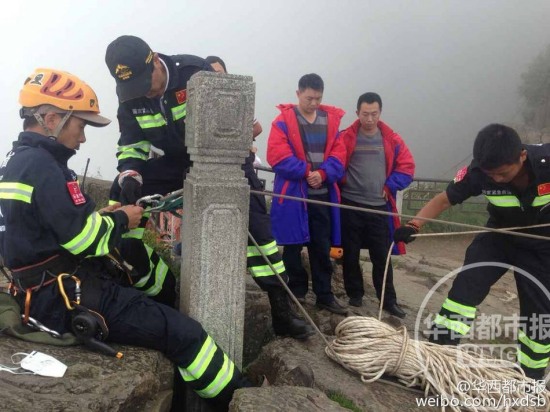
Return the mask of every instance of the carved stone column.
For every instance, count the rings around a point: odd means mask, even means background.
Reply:
[[[206,330],[232,359],[239,368],[242,363],[245,296],[244,278],[246,271],[246,255],[249,201],[249,187],[241,169],[252,142],[255,85],[250,76],[227,75],[208,72],[198,72],[188,83],[188,99],[186,125],[186,142],[193,165],[185,180],[183,200],[182,239],[181,308],[188,315],[200,321]]]

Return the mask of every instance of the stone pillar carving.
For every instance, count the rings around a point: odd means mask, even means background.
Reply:
[[[207,331],[233,360],[239,368],[242,364],[245,295],[244,278],[246,271],[246,255],[249,201],[249,188],[241,168],[252,142],[255,85],[250,76],[227,75],[209,72],[198,72],[188,83],[188,98],[186,124],[186,143],[193,165],[184,182],[182,232],[181,308],[184,312],[201,322]]]

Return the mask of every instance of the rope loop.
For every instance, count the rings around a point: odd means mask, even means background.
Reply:
[[[446,346],[410,339],[404,325],[397,329],[372,317],[362,317],[356,316],[344,319],[336,328],[336,337],[325,350],[326,354],[347,369],[359,374],[363,382],[369,383],[378,380],[385,374],[396,377],[401,384],[408,388],[418,387],[422,389],[425,396],[434,395],[454,401],[464,409],[449,404],[449,410],[458,412],[465,410],[477,412],[501,409],[506,405],[514,405],[505,410],[514,410],[536,411],[536,405],[550,406],[550,393],[543,385],[525,376],[518,364],[509,361],[489,358],[485,360],[461,347]],[[494,384],[499,382],[503,385],[517,384],[516,390],[505,392],[495,389]]]

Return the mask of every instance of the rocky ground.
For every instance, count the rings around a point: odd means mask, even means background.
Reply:
[[[346,370],[325,355],[325,344],[319,335],[304,342],[274,337],[270,325],[270,316],[267,298],[247,275],[247,285],[244,368],[250,379],[258,383],[265,375],[271,386],[237,391],[230,411],[340,411],[344,410],[365,411],[413,411],[431,409],[417,406],[416,399],[423,396],[400,385],[378,382],[367,384],[361,381],[359,374]],[[169,411],[172,369],[167,361],[158,353],[130,348],[120,348],[126,351],[125,360],[121,362],[72,348],[54,349],[21,342],[11,338],[1,338],[0,343],[0,363],[11,364],[10,355],[17,351],[36,349],[49,353],[64,361],[69,367],[67,375],[60,380],[0,372],[0,396],[10,401],[3,406],[10,410],[136,410]],[[418,312],[428,292],[433,289],[433,294],[426,304],[426,310],[421,316],[438,311],[450,286],[450,280],[434,290],[434,285],[446,275],[461,266],[464,251],[471,239],[464,237],[421,238],[409,245],[407,255],[393,258],[395,271],[394,278],[399,301],[408,314],[403,321],[383,313],[382,320],[394,326],[404,325],[413,338]],[[513,277],[508,274],[493,287],[491,294],[480,307],[480,313],[508,315],[517,312],[518,302]],[[310,292],[304,307],[329,341],[333,338],[335,328],[345,317],[319,310],[315,307],[314,296]],[[378,304],[372,285],[370,263],[366,254],[363,259],[366,294],[362,308],[349,307],[348,316],[378,316]],[[340,266],[335,263],[334,292],[343,304],[347,305],[347,298],[344,293]]]
[[[427,308],[419,314],[424,317],[429,313],[437,313],[446,297],[452,283],[453,275],[436,288],[435,285],[446,276],[461,267],[466,249],[473,238],[470,236],[422,237],[407,245],[407,255],[392,257],[394,272],[394,282],[399,302],[408,314],[403,320],[390,316],[382,311],[383,318],[396,326],[404,324],[409,331],[413,331],[421,305]],[[512,274],[508,273],[492,288],[491,293],[479,307],[478,313],[488,314],[500,314],[504,317],[517,313],[519,309],[515,282]],[[379,303],[372,284],[371,265],[367,251],[362,251],[362,267],[364,275],[365,289],[365,294],[363,307],[359,308],[348,306],[348,315],[379,317]],[[348,299],[343,288],[342,267],[336,262],[333,283],[333,288],[336,296],[342,304],[347,305]],[[310,291],[306,298],[306,308],[314,313],[325,313],[317,311],[314,305],[316,296]],[[331,326],[321,324],[322,330],[327,333],[331,331]],[[426,299],[429,291],[433,293],[430,298]]]
[[[426,406],[418,407],[415,399],[423,396],[417,392],[411,392],[402,386],[379,382],[366,384],[361,381],[359,374],[348,371],[328,358],[324,351],[325,344],[318,335],[304,344],[290,339],[276,339],[256,332],[262,329],[260,316],[267,317],[268,307],[261,294],[251,282],[248,286],[248,294],[256,298],[247,300],[247,313],[251,313],[253,304],[255,317],[247,317],[247,350],[245,360],[257,358],[247,369],[251,377],[265,374],[274,386],[287,385],[311,386],[330,396],[340,395],[351,402],[351,409],[358,411],[404,411],[427,410]],[[452,283],[452,278],[435,287],[439,281],[462,265],[465,250],[472,238],[467,236],[455,237],[438,237],[420,238],[409,245],[407,255],[393,258],[394,268],[394,280],[399,302],[408,313],[403,321],[382,311],[382,321],[398,327],[404,324],[411,338],[415,337],[415,325],[418,320],[422,328],[427,329],[421,322],[429,313],[434,314],[438,312]],[[493,288],[491,294],[479,308],[479,312],[487,315],[499,314],[505,317],[518,312],[518,302],[514,280],[512,274],[506,274]],[[366,252],[362,259],[366,291],[363,308],[348,306],[348,316],[359,316],[378,317],[379,304],[372,285],[370,261]],[[315,306],[315,296],[309,292],[304,307],[329,341],[334,338],[334,329],[345,317],[318,310]],[[333,285],[336,296],[346,306],[348,300],[343,287],[340,265],[336,264]],[[309,404],[307,409],[280,407],[273,403],[267,410],[312,410],[339,410],[335,409],[319,409]],[[488,340],[494,343],[513,342],[508,338],[500,336]],[[292,390],[287,389],[287,396],[293,400]],[[240,405],[240,395],[236,395],[235,404]],[[424,299],[430,291],[434,292],[429,299]],[[425,341],[421,331],[417,338]],[[236,410],[255,410],[245,408]],[[424,311],[418,310],[425,305]]]
[[[435,286],[440,279],[461,267],[466,249],[473,237],[464,235],[460,236],[427,237],[418,239],[407,246],[408,254],[393,258],[395,271],[394,280],[398,298],[409,313],[404,322],[408,329],[412,330],[414,321],[422,304],[432,313],[437,313],[451,286],[454,276],[445,281],[437,288]],[[492,287],[490,294],[478,308],[478,314],[490,315],[497,314],[507,317],[519,311],[519,305],[514,277],[511,273],[507,273],[499,282]],[[372,285],[369,275],[365,274],[366,284]],[[425,301],[426,293],[433,290],[433,295]],[[369,267],[370,263],[364,263]],[[377,301],[371,302],[376,305]]]

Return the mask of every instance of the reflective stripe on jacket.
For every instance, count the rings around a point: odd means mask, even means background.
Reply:
[[[453,204],[461,203],[472,196],[484,195],[488,201],[487,210],[489,214],[488,226],[498,228],[527,226],[550,223],[550,144],[524,145],[527,155],[524,165],[531,178],[528,187],[521,193],[509,183],[496,183],[481,171],[475,160],[466,168],[462,169],[448,186],[446,190],[449,200]],[[550,235],[550,227],[523,230],[527,233]],[[528,243],[534,245],[545,241],[515,237],[513,241],[524,244]]]
[[[6,266],[13,269],[28,266],[44,260],[54,255],[67,252],[80,257],[106,255],[113,246],[119,242],[122,233],[127,230],[128,219],[124,212],[102,213],[95,212],[95,203],[86,195],[80,192],[76,174],[67,167],[67,161],[76,152],[42,135],[30,132],[22,132],[0,168],[0,253],[4,259]]]
[[[190,160],[185,147],[185,119],[187,111],[187,82],[193,74],[201,70],[211,71],[211,67],[204,59],[191,55],[181,55],[169,56],[158,54],[168,69],[168,87],[161,99],[144,97],[121,103],[118,109],[118,117],[120,132],[117,151],[118,169],[121,172],[125,170],[135,170],[139,172],[148,158],[151,145],[164,151],[165,155],[178,158],[190,164]]]

